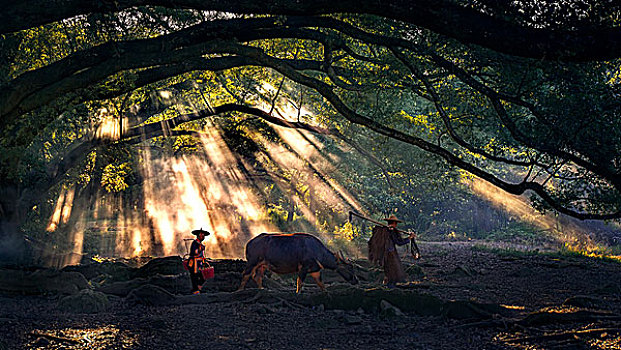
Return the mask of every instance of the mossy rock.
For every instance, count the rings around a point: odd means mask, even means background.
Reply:
[[[380,317],[386,319],[398,317],[400,317],[404,315],[402,311],[397,307],[391,304],[385,300],[380,301],[379,309]]]
[[[72,265],[64,267],[61,271],[70,272],[78,272],[84,275],[89,281],[101,275],[106,275],[110,276],[109,280],[118,281],[130,280],[135,269],[122,262],[110,261],[105,261],[101,263],[91,260],[90,262],[80,265]]]
[[[62,311],[66,312],[83,313],[96,313],[104,311],[109,307],[109,301],[105,294],[87,289],[81,291],[77,294],[68,296],[61,299],[58,304],[58,308]]]
[[[443,308],[443,302],[437,297],[410,290],[387,290],[383,288],[365,289],[356,288],[351,286],[343,285],[328,288],[328,293],[319,293],[309,296],[309,301],[311,305],[317,305],[324,304],[326,309],[357,310],[361,308],[366,312],[378,312],[381,301],[385,300],[405,312],[411,312],[416,314],[425,316],[434,315],[441,315]]]
[[[133,277],[146,277],[153,276],[157,274],[164,275],[176,275],[181,274],[187,272],[183,266],[181,257],[177,256],[168,256],[170,257],[156,258],[149,261],[144,265],[139,268],[134,272]]]
[[[132,290],[127,296],[125,301],[129,304],[140,304],[150,306],[162,306],[174,304],[176,300],[175,296],[164,289],[153,285],[148,284]]]
[[[360,308],[367,312],[382,312],[385,308],[380,307],[383,302],[393,306],[402,312],[411,313],[422,316],[442,316],[455,319],[487,319],[496,314],[506,315],[511,313],[506,309],[496,304],[479,303],[472,301],[444,301],[432,295],[422,293],[416,290],[389,289],[381,288],[363,289],[345,285],[329,287],[327,293],[317,293],[306,296],[304,301],[297,301],[312,306],[324,305],[325,309],[340,310],[356,310]]]
[[[30,271],[11,269],[0,269],[0,292],[12,294],[32,295],[43,294],[73,294],[77,293],[81,290],[88,288],[88,282],[82,274],[77,272],[68,272],[51,269],[40,269],[32,272]]]
[[[476,275],[476,271],[473,269],[467,266],[462,265],[458,265],[454,270],[449,273],[453,277],[472,277]]]
[[[104,293],[119,296],[126,296],[134,289],[138,288],[145,285],[154,285],[164,289],[170,293],[175,294],[182,294],[189,293],[191,289],[191,284],[190,277],[186,274],[181,274],[177,275],[157,275],[146,278],[135,278],[129,281],[115,282],[109,284],[105,284],[95,290]]]

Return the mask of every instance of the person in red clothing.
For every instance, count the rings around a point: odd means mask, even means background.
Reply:
[[[188,264],[192,285],[192,294],[199,294],[203,284],[205,281],[201,271],[203,269],[205,262],[204,251],[205,253],[205,247],[202,243],[206,236],[210,234],[210,232],[200,229],[198,230],[193,230],[192,234],[197,236],[196,240],[193,240],[191,245]]]

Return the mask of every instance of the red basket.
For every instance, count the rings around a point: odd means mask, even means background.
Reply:
[[[189,271],[189,259],[183,259],[182,262],[183,266],[186,271]]]
[[[203,278],[207,280],[208,279],[214,278],[215,273],[214,272],[214,268],[210,266],[203,268],[201,271]]]

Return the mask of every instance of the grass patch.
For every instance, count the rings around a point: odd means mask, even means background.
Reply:
[[[513,248],[493,247],[482,244],[476,244],[472,246],[472,250],[476,251],[492,253],[500,256],[521,258],[533,256],[542,256],[551,258],[564,259],[570,258],[575,259],[582,259],[586,260],[593,259],[597,259],[603,261],[617,263],[621,263],[621,256],[617,252],[618,247],[608,248],[601,251],[595,251],[589,252],[576,250],[565,246],[556,251],[541,251],[537,249],[533,250],[521,250]]]

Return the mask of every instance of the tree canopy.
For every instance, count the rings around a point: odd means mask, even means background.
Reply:
[[[471,2],[455,0],[431,1],[226,1],[165,0],[149,1],[55,1],[52,6],[46,1],[35,1],[5,2],[0,19],[0,93],[2,210],[0,214],[7,221],[23,219],[52,187],[60,182],[97,147],[137,143],[153,137],[190,137],[199,131],[191,126],[215,116],[259,119],[268,123],[309,131],[350,144],[386,173],[386,165],[364,146],[387,138],[438,157],[451,165],[513,194],[531,193],[534,205],[582,219],[621,219],[621,131],[619,93],[621,30],[618,24],[619,6],[609,1],[525,1],[508,3],[494,0]],[[174,103],[169,97],[156,101],[151,97],[193,91],[197,94],[212,90],[200,108],[167,112]],[[93,125],[101,122],[101,110],[117,116],[120,124],[114,137],[97,134]],[[101,182],[110,190],[127,188],[114,174],[127,172],[120,162]],[[287,95],[287,100],[296,103],[293,115],[285,115],[274,107],[278,98]],[[38,165],[28,149],[38,143],[45,143],[47,161]],[[302,107],[314,110],[315,118],[301,117]],[[266,94],[267,85],[277,91]]]

